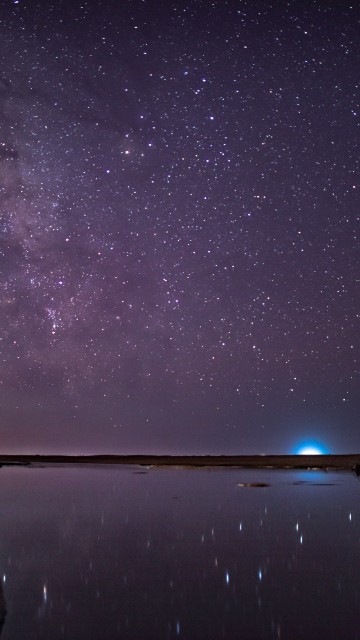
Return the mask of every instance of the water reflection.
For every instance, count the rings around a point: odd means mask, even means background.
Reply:
[[[358,580],[359,546],[359,482],[349,474],[310,472],[267,472],[155,470],[140,474],[131,469],[18,469],[1,469],[2,505],[0,516],[0,569],[6,578],[7,617],[2,636],[6,640],[62,638],[79,640],[116,639],[198,639],[357,638],[360,589]],[[6,605],[0,592],[0,625],[5,619]]]
[[[0,636],[4,625],[7,611],[5,598],[2,584],[0,583]],[[3,579],[3,582],[7,581],[6,580]]]

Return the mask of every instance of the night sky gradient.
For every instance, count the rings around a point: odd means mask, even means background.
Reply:
[[[281,0],[106,1],[0,1],[0,280],[1,294],[0,419],[1,451],[32,453],[291,453],[299,441],[314,437],[334,453],[359,451],[359,165],[360,7],[358,2]]]

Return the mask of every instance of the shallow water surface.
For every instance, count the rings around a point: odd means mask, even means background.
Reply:
[[[350,473],[274,471],[155,469],[125,468],[82,468],[55,467],[51,468],[1,468],[0,555],[2,590],[0,594],[1,640],[49,640],[176,639],[200,640],[235,639],[360,639],[360,587],[359,576],[360,526],[360,481]]]

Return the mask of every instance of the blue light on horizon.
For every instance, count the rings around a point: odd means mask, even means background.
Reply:
[[[329,453],[325,446],[315,441],[307,441],[300,444],[296,449],[295,453],[298,455],[323,455]]]

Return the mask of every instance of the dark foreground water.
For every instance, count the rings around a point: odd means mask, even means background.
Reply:
[[[145,473],[133,468],[1,468],[0,473],[1,498],[0,525],[1,617],[7,609],[0,640],[49,640],[176,639],[319,639],[349,640],[360,638],[360,482],[354,475],[316,472],[150,470]],[[249,483],[262,483],[270,486],[245,486]]]

